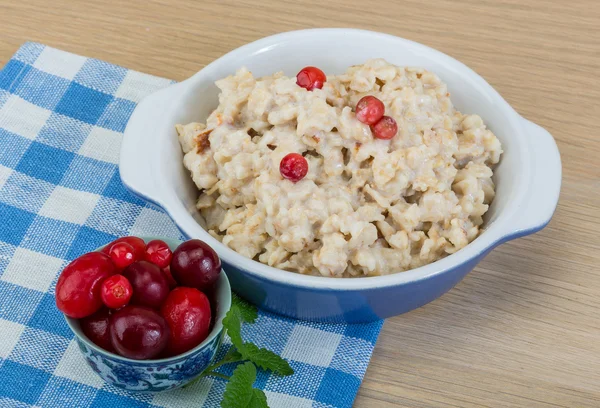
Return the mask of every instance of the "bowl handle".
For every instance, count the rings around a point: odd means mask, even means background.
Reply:
[[[536,232],[544,228],[549,222],[557,206],[560,190],[562,173],[561,160],[558,148],[554,139],[548,131],[535,123],[523,118],[524,126],[528,134],[531,154],[529,159],[532,163],[528,197],[521,205],[520,212],[515,221],[513,234],[521,236]]]
[[[121,179],[126,188],[138,195],[162,207],[159,191],[155,182],[156,178],[154,174],[155,164],[158,158],[154,157],[159,150],[152,146],[156,141],[154,136],[157,131],[158,119],[162,117],[167,106],[167,101],[159,95],[163,91],[159,91],[143,99],[134,110],[125,129],[120,154],[119,170]],[[137,156],[137,160],[130,159]]]

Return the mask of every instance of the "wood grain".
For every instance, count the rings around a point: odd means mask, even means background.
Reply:
[[[596,0],[530,0],[406,1],[382,0],[232,1],[166,0],[92,1],[0,0],[0,64],[5,63],[24,41],[36,41],[79,54],[103,59],[126,67],[177,80],[184,79],[229,50],[266,35],[308,27],[356,27],[383,31],[427,44],[457,58],[485,77],[521,114],[548,129],[557,139],[562,156],[564,174],[561,201],[552,223],[541,233],[503,245],[491,253],[461,284],[440,299],[418,310],[386,321],[355,406],[359,407],[600,407],[600,171],[600,80],[600,3]]]

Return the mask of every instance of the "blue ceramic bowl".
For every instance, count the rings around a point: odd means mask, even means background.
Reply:
[[[236,293],[263,308],[295,318],[331,322],[364,322],[404,313],[432,301],[453,287],[492,249],[503,242],[539,231],[548,223],[557,205],[561,182],[561,162],[556,143],[548,131],[522,117],[482,78],[460,62],[431,48],[394,36],[361,30],[339,28],[293,31],[265,38],[239,48],[216,60],[188,79],[149,96],[136,107],[125,130],[120,159],[120,176],[126,187],[164,208],[186,236],[204,240],[217,251]],[[384,276],[343,279],[302,275],[273,268],[246,258],[221,243],[204,230],[205,223],[195,207],[198,191],[183,163],[183,157],[175,129],[177,123],[202,122],[218,104],[218,89],[213,82],[231,74],[244,65],[258,77],[281,71],[292,77],[307,64],[318,66],[328,74],[344,72],[349,66],[363,63],[370,58],[383,58],[396,65],[423,67],[438,74],[451,91],[453,104],[462,112],[479,114],[501,141],[504,152],[494,174],[496,196],[486,216],[483,231],[478,238],[461,250],[436,262],[405,272],[391,270]]]
[[[97,346],[87,338],[81,329],[78,320],[66,317],[67,322],[74,334],[79,347],[89,366],[105,381],[117,387],[133,392],[155,392],[168,390],[180,387],[188,383],[196,377],[208,366],[215,356],[222,341],[223,333],[222,321],[231,305],[231,291],[227,275],[222,272],[216,286],[215,297],[216,310],[214,327],[206,339],[196,347],[183,354],[169,358],[152,360],[135,360],[123,357],[105,350]],[[159,238],[144,238],[146,242],[153,239],[162,239],[174,250],[181,242],[175,240],[158,237]]]

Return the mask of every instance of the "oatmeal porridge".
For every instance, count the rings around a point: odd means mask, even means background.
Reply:
[[[433,262],[464,247],[478,236],[484,214],[494,197],[493,168],[502,153],[500,142],[477,115],[461,113],[453,107],[447,87],[436,75],[423,69],[393,66],[380,58],[347,69],[345,74],[327,77],[319,89],[302,86],[300,76],[289,78],[280,73],[256,79],[246,68],[239,69],[236,74],[215,82],[221,91],[218,106],[204,123],[176,125],[184,155],[184,163],[200,192],[197,207],[205,219],[209,234],[244,256],[284,270],[330,277],[353,277],[383,275],[410,269]],[[365,96],[382,103],[388,123],[370,124],[359,116],[357,103]],[[284,164],[292,152],[296,162],[304,162],[308,165],[299,179],[285,176]]]

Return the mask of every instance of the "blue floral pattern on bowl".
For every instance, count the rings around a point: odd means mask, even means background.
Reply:
[[[176,357],[162,363],[158,361],[134,361],[124,359],[106,352],[101,353],[90,347],[77,336],[76,340],[87,362],[94,371],[107,382],[117,387],[136,392],[153,392],[164,391],[180,387],[191,381],[207,368],[215,356],[222,341],[222,333],[215,337],[201,348],[190,354],[186,354],[178,358]]]

